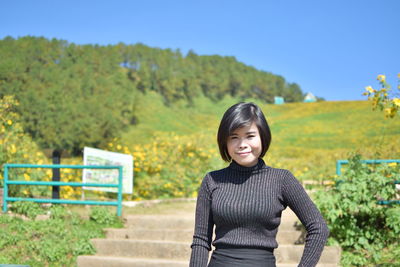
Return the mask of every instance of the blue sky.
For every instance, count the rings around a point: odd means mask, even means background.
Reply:
[[[237,60],[262,70],[281,75],[289,82],[297,82],[304,92],[311,92],[328,100],[364,100],[364,87],[368,85],[379,87],[375,77],[379,74],[385,74],[395,89],[397,82],[397,75],[400,71],[400,0],[343,0],[327,1],[319,0],[231,1],[206,0],[198,1],[151,0],[133,1],[70,0],[66,1],[38,1],[4,0],[0,2],[0,38],[7,36],[18,37],[28,35],[62,39],[76,44],[97,44],[104,45],[122,42],[128,44],[142,43],[152,47],[179,49],[185,54],[191,49],[198,54],[205,55],[217,54],[224,56],[234,56]]]

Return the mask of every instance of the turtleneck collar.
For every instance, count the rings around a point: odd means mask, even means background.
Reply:
[[[236,162],[233,159],[229,166],[230,169],[243,172],[249,172],[256,171],[261,169],[265,166],[266,166],[264,161],[263,160],[259,158],[257,164],[253,166],[249,167],[247,167],[240,165]]]

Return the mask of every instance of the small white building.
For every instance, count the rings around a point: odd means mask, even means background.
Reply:
[[[305,97],[304,100],[304,102],[316,102],[317,100],[317,98],[310,92],[308,92]]]
[[[275,96],[274,99],[274,103],[277,104],[284,104],[285,102],[284,103],[284,98],[283,97]]]

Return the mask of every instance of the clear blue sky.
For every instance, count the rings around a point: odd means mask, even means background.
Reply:
[[[152,47],[179,49],[185,54],[191,49],[201,55],[215,54],[233,56],[239,61],[265,71],[281,75],[289,82],[297,82],[304,92],[311,92],[328,100],[364,100],[362,93],[367,85],[378,86],[376,79],[377,74],[385,74],[392,85],[397,85],[397,74],[400,70],[400,0],[336,0],[332,1],[314,0],[291,0],[227,1],[211,0],[185,1],[163,0],[121,1],[81,0],[57,1],[1,0],[0,5],[0,38],[7,36],[18,37],[28,35],[62,39],[79,44],[97,44],[104,45],[122,42],[128,44],[142,43]]]

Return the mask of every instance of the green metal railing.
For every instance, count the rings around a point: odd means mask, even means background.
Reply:
[[[122,216],[122,176],[123,166],[111,166],[81,165],[60,165],[56,164],[52,165],[19,164],[4,164],[4,185],[3,208],[3,212],[7,212],[7,202],[24,201],[30,201],[40,203],[48,203],[71,204],[92,205],[96,205],[117,206],[117,215]],[[75,182],[63,182],[31,181],[9,180],[8,177],[10,168],[49,168],[54,169],[58,168],[77,169],[117,169],[119,173],[118,178],[118,183],[116,184],[81,183]],[[27,198],[15,197],[8,197],[8,185],[30,185],[53,186],[68,186],[77,187],[81,186],[96,187],[112,187],[118,189],[117,197],[117,201],[103,201],[81,200],[48,199]]]
[[[400,159],[389,159],[385,160],[361,160],[362,163],[369,164],[391,163],[395,163],[400,164]],[[350,162],[347,160],[337,160],[336,167],[336,173],[339,177],[341,174],[341,169],[342,165],[348,164]],[[400,204],[400,200],[381,200],[376,203],[383,205],[396,204]],[[394,184],[400,184],[400,180],[396,180],[395,182],[394,180]]]

